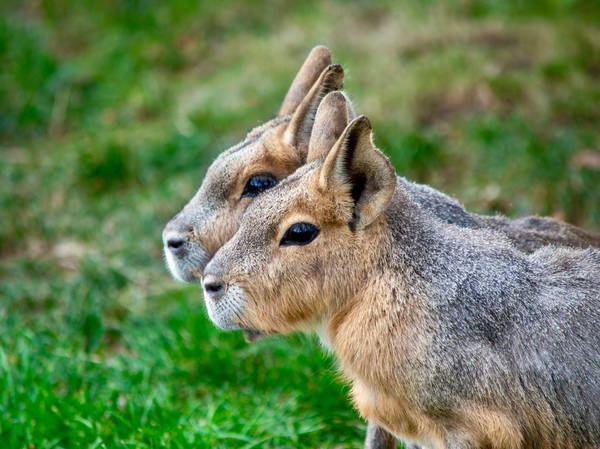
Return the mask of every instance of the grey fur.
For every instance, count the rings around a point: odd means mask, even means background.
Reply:
[[[600,247],[600,235],[585,230],[569,224],[547,217],[530,216],[512,219],[499,215],[495,216],[487,216],[470,213],[455,199],[429,186],[415,183],[399,176],[400,184],[422,208],[430,212],[444,222],[472,229],[493,229],[501,232],[506,235],[516,248],[527,253],[531,253],[544,246],[551,245],[577,248]]]
[[[406,374],[431,387],[421,401],[430,414],[450,413],[454,401],[486,401],[517,410],[524,423],[523,432],[531,439],[527,442],[533,445],[540,429],[527,422],[529,410],[520,410],[519,398],[530,398],[534,407],[537,400],[553,409],[556,428],[565,429],[565,435],[553,434],[557,447],[563,447],[562,437],[577,447],[598,447],[600,438],[600,250],[574,250],[545,247],[527,257],[515,250],[501,235],[487,230],[479,231],[458,228],[431,219],[400,192],[386,214],[388,226],[392,232],[393,250],[383,257],[390,258],[392,272],[404,275],[404,280],[428,298],[429,313],[443,316],[433,337],[434,344],[426,366],[406,368]],[[489,391],[491,384],[499,385],[504,397]]]

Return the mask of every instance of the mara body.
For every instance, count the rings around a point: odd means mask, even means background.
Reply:
[[[299,169],[248,207],[234,236],[216,253],[204,272],[204,290],[210,318],[223,329],[244,329],[252,333],[275,334],[298,330],[317,331],[338,357],[342,371],[352,385],[353,401],[362,415],[398,437],[433,448],[598,448],[600,441],[600,251],[596,249],[577,250],[547,246],[529,255],[517,250],[503,233],[488,229],[472,229],[443,222],[416,203],[395,174],[386,157],[372,145],[370,122],[361,116],[350,123],[327,156]]]

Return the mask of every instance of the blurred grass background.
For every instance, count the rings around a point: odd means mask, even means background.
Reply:
[[[600,2],[579,0],[332,1],[283,2],[116,0],[3,1],[0,5],[0,335],[0,439],[3,448],[343,448],[360,447],[364,426],[353,412],[329,359],[306,337],[276,338],[247,346],[239,335],[218,332],[206,319],[199,289],[172,282],[162,264],[160,235],[163,225],[190,197],[201,182],[203,170],[218,153],[241,138],[248,129],[273,116],[295,72],[312,45],[326,43],[346,70],[346,87],[360,113],[368,114],[374,123],[377,144],[390,155],[400,173],[454,195],[476,212],[553,215],[598,232],[600,226]]]

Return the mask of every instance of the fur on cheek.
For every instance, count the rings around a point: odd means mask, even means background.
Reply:
[[[232,330],[242,328],[241,318],[246,307],[246,296],[241,288],[234,285],[229,288],[225,296],[216,301],[209,299],[205,300],[209,317],[217,326],[225,330]]]
[[[271,332],[285,333],[297,330],[310,330],[320,323],[331,310],[337,308],[337,300],[344,302],[360,284],[363,275],[357,268],[356,260],[358,256],[349,247],[342,257],[326,254],[330,244],[326,245],[321,244],[310,249],[306,247],[285,248],[286,252],[299,252],[295,254],[289,254],[271,261],[268,268],[259,270],[244,282],[247,303],[240,321],[246,327]],[[348,274],[341,284],[333,271],[341,269]],[[337,299],[331,303],[331,298]]]

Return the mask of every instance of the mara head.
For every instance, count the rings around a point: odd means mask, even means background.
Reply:
[[[163,232],[164,249],[168,266],[174,277],[182,281],[192,282],[200,279],[204,268],[212,256],[236,231],[241,214],[257,195],[272,187],[294,171],[306,161],[313,124],[318,107],[325,95],[342,87],[343,73],[341,66],[331,64],[331,56],[328,49],[318,45],[310,53],[290,86],[277,117],[250,132],[242,142],[222,153],[210,166],[199,190],[182,210],[168,223]]]
[[[250,205],[243,216],[238,231],[216,254],[206,268],[204,275],[205,300],[211,320],[222,329],[243,329],[251,340],[254,335],[318,329],[328,316],[358,293],[363,286],[368,272],[378,264],[386,245],[387,235],[384,213],[395,192],[396,180],[395,172],[388,160],[373,144],[370,122],[362,115],[348,125],[327,155],[303,166],[277,186],[261,195],[261,200]]]

